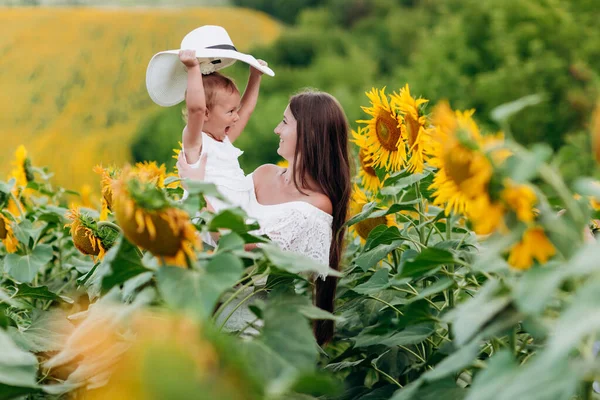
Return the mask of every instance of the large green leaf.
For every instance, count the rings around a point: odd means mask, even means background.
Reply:
[[[372,249],[363,253],[356,258],[353,262],[357,265],[365,272],[369,269],[373,267],[383,259],[391,252],[403,244],[403,240],[399,240],[387,245],[379,245]]]
[[[502,292],[500,283],[496,281],[488,281],[480,290],[475,297],[461,304],[456,308],[448,312],[443,319],[452,323],[452,330],[459,346],[464,345],[492,319],[510,304],[511,300],[508,294]]]
[[[143,264],[136,247],[123,237],[120,237],[118,241],[106,254],[103,260],[102,264],[108,266],[107,273],[102,276],[101,285],[103,292],[106,292],[113,287],[124,283],[131,278],[135,276],[149,271]]]
[[[514,295],[515,303],[519,309],[525,313],[530,314],[537,315],[541,313],[554,296],[556,288],[563,282],[564,270],[570,268],[558,263],[551,263],[542,266],[538,266],[534,267],[521,276],[519,276],[514,288]]]
[[[453,373],[455,373],[471,365],[476,358],[479,352],[479,345],[478,341],[473,341],[473,342],[459,349],[436,365],[434,369],[428,371],[422,375],[422,378],[428,381],[435,381],[444,378]]]
[[[196,271],[175,267],[161,267],[157,272],[157,280],[158,288],[166,303],[175,310],[186,310],[194,313],[202,318],[208,318],[211,314],[217,301],[223,292],[234,285],[240,277],[243,271],[243,264],[240,259],[229,253],[221,253],[214,256],[203,271]]]
[[[17,291],[13,297],[17,298],[21,298],[23,297],[32,299],[51,300],[58,300],[63,301],[69,303],[74,303],[73,299],[66,296],[59,295],[49,290],[47,286],[41,286],[33,287],[26,284],[16,284]]]
[[[303,317],[297,306],[302,303],[292,298],[272,298],[268,303],[263,312],[264,320],[264,326],[259,337],[245,344],[245,357],[251,363],[262,366],[255,371],[264,381],[268,382],[267,392],[273,395],[281,395],[289,390],[302,375],[314,371],[318,353],[318,347],[313,336],[311,327],[308,320]]]
[[[517,373],[517,365],[511,353],[506,350],[502,350],[495,354],[489,361],[486,368],[477,374],[474,379],[471,390],[466,400],[497,399],[497,395],[503,387],[508,386]]]
[[[430,272],[434,269],[445,264],[451,264],[457,261],[453,253],[446,250],[434,248],[427,248],[412,257],[405,259],[404,257],[400,270],[399,277],[417,277],[422,276]]]
[[[308,257],[301,254],[283,251],[278,246],[271,244],[263,244],[260,248],[262,249],[275,268],[294,274],[307,273],[312,273],[331,276],[341,276],[341,273],[330,268],[327,265],[321,264]]]
[[[11,277],[17,281],[27,283],[32,282],[34,278],[42,267],[52,260],[53,254],[51,245],[45,244],[39,244],[28,254],[23,255],[15,254],[8,254],[5,258],[5,270]]]
[[[6,332],[0,329],[0,349],[2,349],[2,355],[0,358],[0,383],[12,387],[5,389],[15,393],[23,390],[17,388],[37,388],[36,375],[38,367],[38,363],[37,359],[34,355],[19,348],[13,341]]]
[[[391,284],[389,280],[389,271],[385,268],[380,268],[374,273],[368,281],[353,288],[352,290],[360,294],[373,294],[388,288]]]
[[[216,231],[221,228],[228,229],[239,234],[243,234],[258,228],[257,224],[246,225],[246,214],[240,208],[230,208],[222,211],[215,215],[210,222],[208,227],[210,231]]]
[[[59,308],[47,311],[41,311],[35,310],[31,325],[22,330],[11,328],[9,332],[11,336],[22,348],[35,353],[41,352],[56,351],[60,350],[66,341],[69,334],[72,330],[73,326],[67,319],[67,314]]]
[[[596,278],[587,282],[584,286],[580,288],[569,306],[560,317],[554,328],[552,335],[547,345],[545,355],[551,360],[560,358],[565,356],[578,347],[579,344],[587,337],[600,331],[600,310],[598,306],[600,303],[600,278]]]
[[[417,344],[422,342],[432,335],[435,330],[433,324],[425,323],[427,324],[422,324],[410,326],[399,332],[392,332],[385,335],[378,335],[366,333],[361,333],[353,339],[355,343],[353,347],[365,347],[377,345],[383,345],[388,347],[392,347],[401,345],[405,346],[408,345]]]

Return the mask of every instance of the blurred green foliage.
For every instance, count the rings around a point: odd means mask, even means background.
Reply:
[[[543,141],[558,150],[574,133],[586,131],[593,106],[600,93],[600,28],[594,16],[597,9],[597,0],[330,0],[319,2],[311,0],[278,1],[274,0],[235,0],[236,5],[262,10],[287,23],[292,23],[271,46],[251,50],[254,56],[267,60],[277,74],[275,78],[265,77],[256,111],[237,145],[246,152],[240,160],[247,173],[264,162],[277,162],[277,139],[272,133],[291,95],[305,87],[311,87],[330,92],[340,100],[351,123],[364,116],[360,108],[368,102],[363,93],[373,87],[387,87],[390,92],[409,83],[414,94],[430,99],[432,104],[445,98],[457,109],[476,108],[476,118],[489,129],[499,129],[488,115],[494,107],[531,94],[544,94],[546,101],[517,114],[512,122],[514,138],[525,145]],[[166,161],[163,150],[150,154],[153,149],[171,146],[181,135],[180,123],[169,130],[166,125],[178,112],[165,111],[151,123],[142,125],[133,151],[137,160],[140,153],[147,159]],[[239,63],[225,72],[235,77],[243,90],[248,68]],[[571,147],[581,142],[568,141]],[[170,133],[163,136],[163,129]]]

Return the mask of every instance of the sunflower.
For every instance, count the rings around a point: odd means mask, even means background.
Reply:
[[[102,207],[100,216],[100,220],[105,220],[108,218],[108,214],[112,209],[112,200],[113,196],[112,191],[112,183],[116,177],[120,174],[120,171],[113,167],[104,168],[100,165],[96,165],[93,169],[93,171],[101,176]]]
[[[354,236],[360,237],[361,243],[364,243],[373,229],[380,225],[393,226],[397,225],[393,215],[387,215],[378,217],[365,219],[351,226],[350,229],[354,234]],[[363,208],[369,201],[364,192],[355,184],[349,210],[352,216],[359,214]]]
[[[365,135],[366,128],[360,126],[357,131],[352,130],[353,141],[359,148],[359,153],[358,155],[360,166],[358,175],[361,180],[362,185],[367,191],[376,192],[382,187],[383,183],[378,177],[374,168],[373,167],[373,155],[368,151],[367,138]]]
[[[403,120],[397,109],[392,107],[385,92],[385,88],[378,90],[374,88],[366,94],[371,103],[371,107],[362,107],[363,111],[372,117],[370,120],[359,120],[356,122],[367,124],[366,145],[367,153],[373,155],[372,163],[374,167],[381,167],[393,171],[398,171],[404,167],[406,163],[407,152],[402,135],[401,125]]]
[[[139,162],[135,164],[134,173],[136,173],[142,181],[152,183],[156,186],[160,188],[164,188],[164,181],[166,177],[166,168],[164,164],[161,164],[159,167],[154,161],[150,162],[147,161],[143,162]]]
[[[34,177],[32,168],[30,160],[27,155],[27,149],[21,144],[17,149],[15,153],[15,160],[11,163],[13,167],[10,174],[9,178],[12,177],[16,179],[17,185],[23,187],[27,186],[27,183],[33,181]]]
[[[289,162],[287,160],[283,159],[283,160],[278,161],[276,165],[283,168],[288,168],[289,166]]]
[[[419,173],[423,171],[424,165],[430,157],[431,149],[431,134],[426,117],[419,107],[429,101],[421,98],[416,99],[411,96],[408,83],[404,88],[400,89],[399,93],[394,93],[390,96],[392,108],[398,109],[402,117],[401,129],[403,138],[408,149],[408,171]]]
[[[19,243],[15,236],[13,231],[11,222],[4,214],[0,213],[0,239],[3,243],[8,253],[12,253],[16,252]]]
[[[81,214],[80,210],[76,208],[72,208],[67,214],[67,218],[73,221],[65,227],[70,227],[70,231],[73,241],[74,246],[82,253],[93,257],[97,255],[100,260],[104,257],[105,253],[114,243],[118,237],[117,231],[105,225],[98,225],[94,219],[85,214]]]
[[[524,270],[530,268],[535,260],[542,264],[547,262],[549,258],[556,254],[556,249],[545,234],[543,228],[539,227],[530,227],[524,232],[522,239],[511,248],[508,260],[508,263],[513,267],[517,269]]]
[[[434,109],[434,118],[435,132],[430,163],[438,169],[429,188],[435,190],[433,195],[435,205],[445,206],[446,216],[451,212],[458,214],[466,214],[471,204],[477,202],[480,207],[493,202],[489,199],[488,190],[493,171],[493,166],[486,153],[487,149],[496,148],[500,140],[496,137],[483,138],[472,118],[473,111],[459,112],[453,112],[447,103],[442,103]],[[481,200],[482,196],[488,198]]]
[[[516,215],[519,220],[527,223],[533,221],[534,217],[534,206],[537,201],[537,197],[532,187],[524,184],[516,184],[507,178],[504,185],[505,187],[501,193],[501,198]]]
[[[170,265],[186,266],[186,256],[193,257],[193,249],[200,246],[199,239],[187,213],[170,202],[163,190],[156,185],[161,182],[146,174],[138,174],[138,170],[127,167],[112,184],[113,198],[113,207],[117,221],[122,229],[126,238],[133,243],[149,251],[157,257],[163,257]]]

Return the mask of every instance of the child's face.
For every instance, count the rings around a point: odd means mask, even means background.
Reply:
[[[289,161],[294,158],[297,140],[297,122],[292,113],[288,105],[285,110],[282,121],[277,126],[274,131],[280,138],[279,146],[276,152],[285,159]]]
[[[213,105],[208,111],[208,115],[204,125],[204,130],[209,133],[218,138],[224,138],[239,119],[238,113],[240,106],[240,95],[237,91],[231,92],[225,90],[221,90],[216,93],[216,97]]]

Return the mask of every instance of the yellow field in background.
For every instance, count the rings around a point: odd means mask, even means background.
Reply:
[[[226,28],[239,51],[248,51],[252,45],[272,41],[279,33],[280,25],[264,14],[244,9],[230,8],[176,9],[0,8],[0,180],[4,180],[9,172],[12,155],[19,144],[25,144],[35,165],[48,166],[55,174],[54,182],[76,191],[87,182],[97,187],[98,178],[91,169],[97,163],[120,165],[129,160],[129,145],[140,121],[161,108],[150,100],[145,87],[145,72],[149,59],[158,51],[178,48],[183,36],[196,27],[207,24],[220,25]]]

